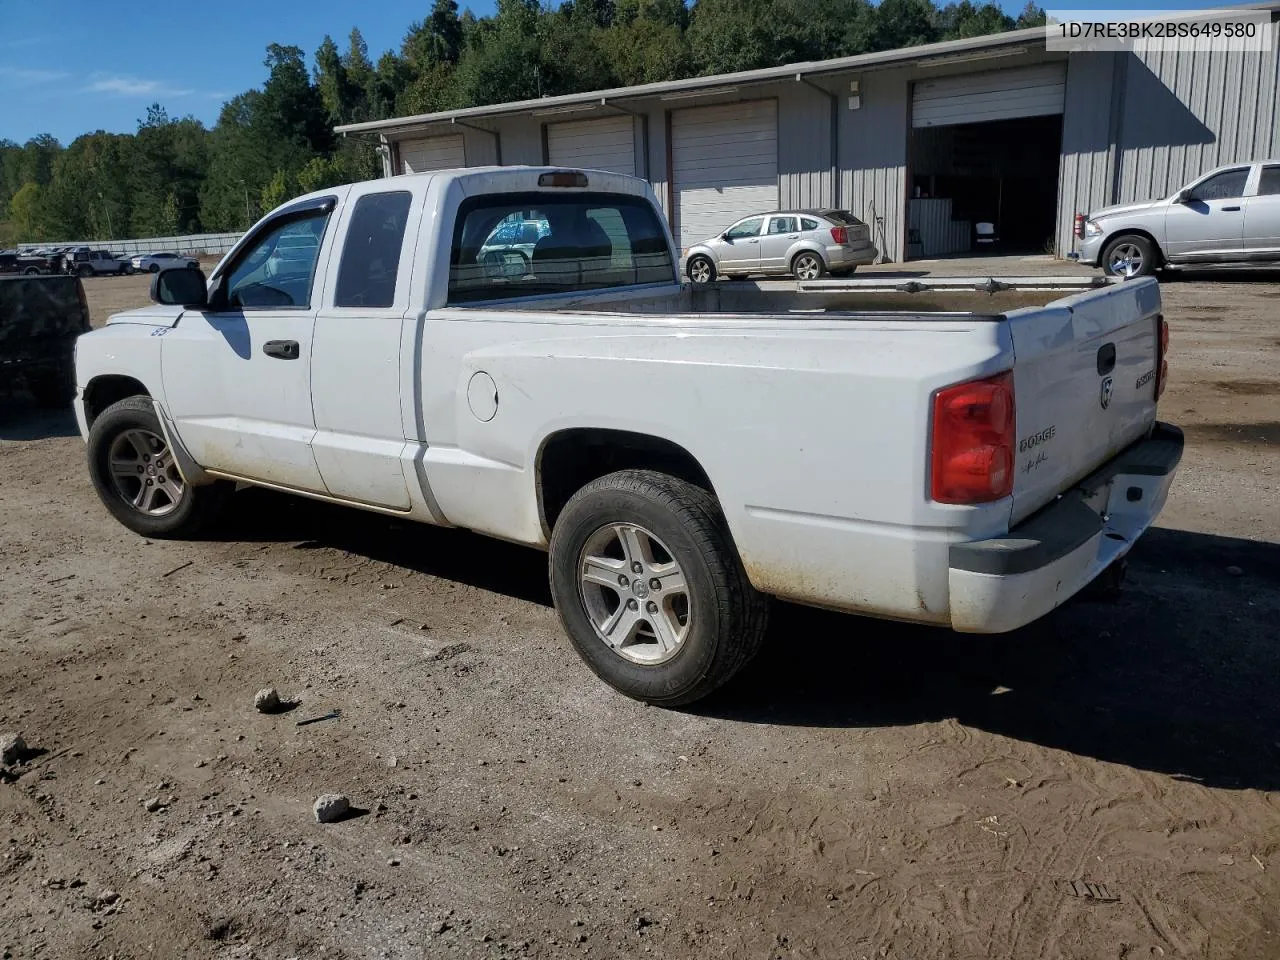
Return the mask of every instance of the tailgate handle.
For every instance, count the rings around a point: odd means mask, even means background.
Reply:
[[[1116,362],[1116,346],[1112,343],[1108,343],[1100,347],[1097,354],[1096,367],[1099,375],[1104,376],[1110,373],[1114,370]]]

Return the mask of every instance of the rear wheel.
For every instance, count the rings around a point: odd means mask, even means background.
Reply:
[[[826,272],[826,266],[820,255],[810,251],[802,251],[793,258],[791,265],[791,272],[796,279],[803,281],[819,280]]]
[[[687,275],[694,284],[706,284],[715,280],[717,272],[714,264],[709,257],[702,255],[696,255],[687,262]]]
[[[223,482],[193,488],[185,482],[177,466],[149,397],[133,396],[111,405],[95,420],[88,434],[88,455],[91,480],[102,502],[121,524],[140,534],[164,538],[183,538],[193,536],[216,515],[233,486]]]
[[[768,600],[750,585],[716,499],[710,492],[668,475],[646,470],[627,470],[607,475],[587,485],[572,497],[556,521],[550,548],[551,585],[557,611],[574,647],[585,662],[604,681],[629,697],[664,706],[678,706],[704,697],[733,677],[761,647],[767,622]]]
[[[1151,276],[1158,265],[1158,255],[1153,243],[1145,237],[1138,235],[1123,235],[1111,241],[1106,248],[1102,257],[1103,270],[1107,275],[1124,277]]]

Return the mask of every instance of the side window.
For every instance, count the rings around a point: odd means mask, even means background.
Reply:
[[[1280,165],[1268,165],[1262,167],[1258,189],[1258,195],[1280,195]]]
[[[1199,184],[1192,191],[1191,200],[1207,201],[1242,197],[1249,171],[1247,167],[1223,172],[1213,176]]]
[[[334,302],[336,307],[389,307],[394,303],[396,283],[411,199],[411,193],[399,191],[387,193],[366,194],[356,201],[345,239],[338,275]]]
[[[818,229],[819,225],[817,221],[809,218],[801,218],[801,229],[805,231],[810,231]]]
[[[768,233],[773,234],[783,234],[796,232],[797,228],[797,218],[793,217],[773,217],[770,222]]]
[[[309,305],[320,245],[329,216],[327,212],[317,211],[308,215],[283,221],[260,236],[238,259],[227,275],[228,305],[232,308],[251,308],[305,307]]]
[[[730,228],[726,234],[727,238],[736,240],[759,236],[763,223],[763,218],[758,217],[746,220]]]

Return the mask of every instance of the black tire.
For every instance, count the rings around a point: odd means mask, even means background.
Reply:
[[[1128,277],[1151,276],[1161,264],[1161,257],[1158,248],[1146,237],[1135,234],[1119,235],[1108,242],[1101,258],[1101,265],[1106,275]],[[1140,261],[1135,264],[1135,258],[1122,256],[1126,248],[1135,251]],[[1134,265],[1132,269],[1126,269],[1118,264],[1127,263]]]
[[[148,268],[149,272],[154,274],[160,272],[160,268],[159,264],[153,262]]]
[[[762,644],[768,617],[768,599],[752,587],[742,566],[719,504],[711,492],[654,470],[624,470],[601,477],[576,492],[557,519],[550,544],[551,589],[561,621],[579,655],[601,679],[628,697],[670,708],[701,699],[730,680],[758,651]],[[580,581],[579,570],[583,552],[592,538],[613,523],[635,524],[656,535],[684,575],[688,604],[688,633],[668,660],[652,664],[635,663],[606,644],[594,627]]]
[[[827,272],[826,265],[821,255],[811,251],[803,250],[793,257],[790,266],[790,273],[797,279],[814,280],[821,279]],[[813,264],[813,275],[801,279],[800,272],[810,272],[806,265],[810,260]]]
[[[93,268],[87,265],[82,265],[77,268],[75,272],[78,277],[83,278],[91,277],[94,273]]]
[[[32,266],[24,269],[21,273],[25,276],[32,276],[39,275],[41,272],[39,268]]]
[[[112,480],[109,461],[112,446],[121,435],[130,430],[142,430],[162,438],[163,432],[150,398],[143,396],[132,396],[116,402],[100,414],[90,428],[87,445],[90,477],[96,491],[109,512],[124,526],[143,536],[180,539],[193,537],[218,514],[234,485],[224,482],[195,487],[185,484],[176,505],[170,512],[158,517],[139,510],[128,502]]]
[[[686,273],[691,282],[701,285],[713,282],[717,279],[717,271],[714,263],[709,257],[699,254],[690,258],[686,266]]]

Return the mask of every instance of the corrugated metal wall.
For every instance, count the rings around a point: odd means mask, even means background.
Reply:
[[[1123,55],[1110,52],[1091,52],[1072,55],[1069,59],[1063,127],[1061,171],[1059,183],[1059,213],[1056,239],[1058,253],[1062,255],[1073,250],[1077,242],[1073,232],[1073,219],[1076,211],[1087,211],[1109,203],[1114,177],[1112,102],[1118,99],[1121,88],[1115,84]]]
[[[815,208],[829,206],[835,203],[832,187],[831,128],[831,100],[818,91],[801,83],[792,82],[777,86],[778,119],[779,204],[781,208]]]
[[[840,130],[840,155],[843,205],[872,226],[874,242],[887,260],[902,260],[904,255],[907,145],[909,117],[908,76],[905,71],[882,71],[861,76],[861,108],[851,111],[842,103]]]
[[[1061,255],[1074,249],[1072,217],[1106,205],[1167,196],[1203,172],[1220,165],[1270,157],[1280,153],[1280,59],[1274,46],[1269,52],[1232,52],[1217,50],[1198,52],[1151,51],[1138,54],[1073,53],[1069,64],[1057,241]]]
[[[1267,52],[1228,52],[1218,50],[1194,53],[1160,51],[1126,56],[1123,111],[1120,138],[1120,172],[1116,203],[1165,196],[1206,170],[1227,163],[1268,157],[1273,150],[1277,117],[1277,57],[1274,49]]]

